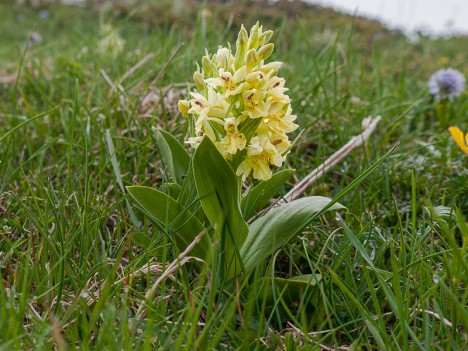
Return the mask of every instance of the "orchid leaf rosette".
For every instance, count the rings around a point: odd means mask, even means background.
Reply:
[[[195,84],[189,100],[181,100],[178,104],[180,112],[188,118],[190,136],[186,142],[195,150],[191,154],[174,136],[164,130],[155,130],[155,136],[168,178],[160,189],[138,186],[128,187],[129,193],[140,209],[155,223],[157,228],[168,235],[176,251],[182,252],[204,231],[203,240],[193,247],[191,254],[198,258],[199,268],[208,268],[215,273],[215,281],[220,285],[250,276],[256,270],[264,277],[267,259],[303,232],[306,227],[324,211],[344,208],[335,201],[319,196],[305,197],[285,204],[259,215],[273,197],[277,197],[286,182],[295,171],[287,168],[274,173],[272,169],[283,165],[292,145],[287,135],[297,129],[284,79],[278,76],[281,62],[267,62],[275,46],[269,42],[273,31],[266,31],[257,23],[248,34],[244,27],[240,29],[234,53],[229,47],[220,47],[215,54],[204,56],[193,77]],[[294,276],[293,286],[302,285],[309,287],[317,283],[320,277],[314,274]],[[259,181],[242,193],[242,181],[251,176]],[[283,278],[279,284],[283,287],[288,285]]]
[[[284,78],[277,76],[282,62],[266,62],[274,50],[274,44],[269,42],[273,34],[272,30],[266,31],[257,23],[251,30],[249,35],[243,26],[239,33],[234,54],[229,47],[220,47],[215,54],[204,56],[193,77],[196,89],[191,94],[191,99],[179,101],[179,110],[186,116],[192,119],[192,135],[188,140],[189,145],[196,148],[204,137],[209,137],[222,155],[235,167],[236,175],[246,177],[252,174],[254,179],[267,180],[272,177],[272,166],[281,167],[292,145],[287,134],[297,129],[298,125],[294,123],[296,116],[292,114],[292,110]]]

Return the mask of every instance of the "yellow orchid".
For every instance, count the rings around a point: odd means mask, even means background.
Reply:
[[[290,100],[288,96],[284,94],[284,93],[290,89],[288,89],[284,87],[285,83],[285,79],[281,78],[275,76],[270,79],[268,83],[270,88],[268,91],[268,97],[271,102],[278,102],[284,104],[282,105],[290,103]]]
[[[285,86],[285,80],[277,75],[282,63],[278,62],[265,63],[273,51],[275,45],[268,43],[272,36],[273,31],[263,31],[263,27],[257,23],[249,32],[242,26],[237,38],[235,54],[230,47],[219,47],[214,55],[205,54],[193,76],[195,87],[190,100],[181,100],[178,104],[179,109],[184,116],[192,115],[191,119],[193,135],[187,141],[193,147],[197,147],[204,136],[210,138],[225,158],[238,164],[237,174],[246,177],[252,174],[255,179],[269,179],[272,175],[271,166],[281,166],[291,146],[287,134],[297,129],[297,125],[293,123],[296,118],[292,113],[290,97],[285,94],[288,90]],[[242,159],[233,157],[246,148]],[[259,119],[258,123],[249,120]]]
[[[270,78],[269,78],[272,72],[270,71],[266,73],[265,73],[261,71],[253,71],[248,74],[245,78],[246,82],[248,86],[248,89],[255,89],[260,90],[265,89],[266,86]]]
[[[279,133],[289,133],[295,130],[299,127],[297,124],[293,123],[296,120],[297,116],[291,114],[292,110],[289,106],[286,111],[282,110],[276,110],[271,108],[268,115],[265,120],[272,132]]]
[[[190,137],[189,137],[186,143],[187,143],[191,146],[195,148],[200,144],[203,139],[204,136],[202,135],[198,135],[200,136]]]
[[[275,165],[279,167],[282,166],[283,158],[278,151],[274,145],[269,140],[268,136],[264,135],[258,135],[260,136],[253,137],[249,145],[247,153],[248,156],[257,156],[263,154],[266,158],[269,164]]]
[[[219,69],[219,78],[209,78],[204,81],[208,84],[213,87],[219,87],[223,88],[224,95],[227,97],[229,96],[238,94],[242,89],[246,83],[240,83],[243,82],[246,76],[246,66],[244,66],[239,69],[235,71],[234,75],[229,72],[225,72],[224,69]]]
[[[278,72],[282,65],[282,62],[280,62],[274,61],[276,62],[271,62],[262,66],[260,69],[260,71],[266,74],[270,72],[274,75]]]
[[[224,124],[223,118],[228,114],[229,104],[219,97],[221,96],[213,90],[209,88],[208,95],[208,100],[202,95],[198,93],[191,93],[192,98],[190,101],[191,107],[187,112],[198,116],[195,122],[195,131],[197,136],[206,135],[214,140],[216,138],[212,123]]]
[[[272,174],[269,164],[267,155],[263,153],[262,154],[247,157],[239,166],[235,174],[238,176],[248,177],[252,171],[254,179],[263,180],[267,180],[271,178]]]
[[[226,118],[224,127],[226,131],[226,135],[223,140],[223,146],[226,152],[230,154],[235,154],[239,150],[243,150],[246,145],[246,140],[245,135],[238,130],[237,126],[236,119],[232,117],[232,118]]]
[[[462,150],[465,154],[468,154],[468,133],[464,136],[462,131],[461,131],[459,127],[455,126],[453,126],[448,129],[451,135],[457,144]]]
[[[229,49],[227,48],[220,47],[216,53],[216,57],[217,65],[222,68],[226,69],[233,66],[234,64],[234,57],[231,53]]]
[[[270,166],[273,165],[280,167],[285,159],[278,152],[274,145],[270,142],[266,136],[253,137],[250,145],[249,145],[246,159],[240,164],[236,171],[236,175],[246,177],[252,172],[255,179],[264,180],[271,179],[272,173]]]
[[[270,104],[266,99],[267,92],[260,90],[253,89],[251,90],[246,90],[243,94],[245,109],[247,113],[250,118],[258,118],[263,117],[267,115],[269,110]]]

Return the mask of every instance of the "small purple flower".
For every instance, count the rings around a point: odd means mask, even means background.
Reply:
[[[38,12],[38,16],[42,19],[47,19],[51,16],[50,15],[49,11],[48,11],[44,9]]]
[[[27,48],[31,48],[33,44],[38,43],[38,44],[42,42],[43,40],[43,39],[42,35],[36,32],[31,32],[28,40],[25,44],[25,45]]]
[[[428,87],[430,92],[437,100],[450,99],[457,97],[462,94],[465,88],[465,78],[462,73],[457,70],[450,68],[442,69],[434,73],[430,78],[428,83]]]

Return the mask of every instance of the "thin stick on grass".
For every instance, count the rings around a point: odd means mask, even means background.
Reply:
[[[153,299],[156,290],[163,280],[176,271],[180,267],[191,260],[203,261],[196,257],[191,256],[187,256],[190,251],[200,242],[202,238],[205,234],[205,230],[199,234],[197,236],[193,241],[172,263],[168,265],[166,269],[160,277],[156,281],[150,289],[146,292],[145,297],[143,301],[136,312],[134,320],[130,324],[130,330],[133,334],[135,332],[141,320],[145,317],[146,313],[146,308],[147,302]]]
[[[353,137],[342,147],[332,155],[324,162],[311,172],[291,189],[283,198],[278,200],[268,208],[266,212],[272,208],[299,198],[310,186],[324,175],[331,169],[340,162],[350,153],[355,149],[367,141],[376,128],[378,124],[381,120],[381,116],[377,116],[376,118],[368,117],[362,121],[363,131],[361,134]]]

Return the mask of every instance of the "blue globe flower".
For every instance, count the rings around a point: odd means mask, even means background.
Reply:
[[[450,68],[442,69],[434,73],[430,78],[428,83],[428,87],[431,94],[438,100],[448,99],[452,99],[461,95],[465,88],[465,78],[462,73],[457,70]]]

